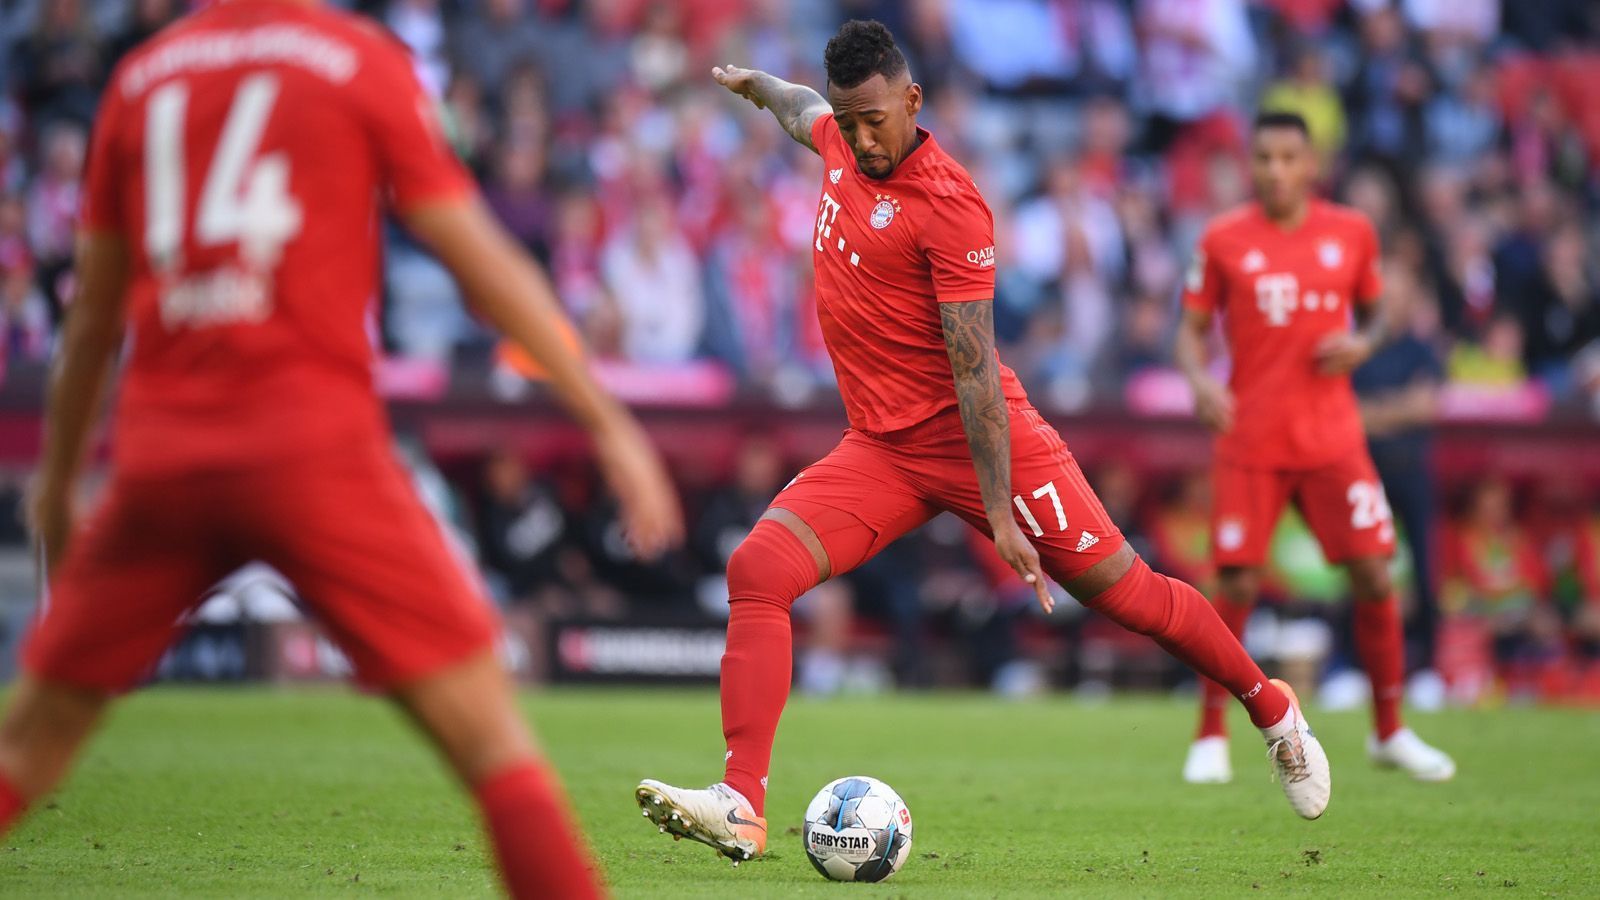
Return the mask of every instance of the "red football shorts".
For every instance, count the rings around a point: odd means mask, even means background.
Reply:
[[[852,428],[830,454],[803,470],[773,501],[772,506],[794,513],[816,532],[828,554],[833,574],[845,573],[942,511],[949,511],[991,537],[970,452],[959,416],[951,410],[923,424],[891,435],[869,436]],[[1059,434],[1028,403],[1010,403],[1013,496],[1011,514],[1038,550],[1044,571],[1058,581],[1068,581],[1114,553],[1123,543],[1122,535],[1099,503]]]
[[[52,582],[48,597],[23,651],[23,667],[40,678],[115,692],[130,689],[146,677],[181,631],[187,614],[213,585],[242,564],[259,560],[279,570],[351,661],[360,682],[380,689],[420,678],[493,648],[499,619],[414,492],[408,477],[384,441],[375,439],[334,453],[252,468],[153,478],[116,476],[103,503],[76,535]]]
[[[1220,460],[1214,464],[1214,498],[1212,514],[1212,551],[1217,566],[1259,566],[1265,561],[1271,537],[1286,504],[1292,499],[1331,563],[1343,563],[1354,559],[1391,556],[1396,544],[1392,516],[1377,473],[1368,454],[1363,451],[1326,466],[1304,470],[1254,468]]]

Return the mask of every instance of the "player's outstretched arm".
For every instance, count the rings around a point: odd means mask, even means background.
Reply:
[[[1221,433],[1231,429],[1234,411],[1234,402],[1230,390],[1214,378],[1208,370],[1207,342],[1212,323],[1212,314],[1192,309],[1185,309],[1175,338],[1174,361],[1189,383],[1193,393],[1197,417],[1212,430]]]
[[[1037,551],[1022,533],[1011,511],[1011,458],[1009,413],[1002,389],[994,337],[992,300],[939,303],[943,336],[952,369],[959,411],[976,471],[982,500],[1000,557],[1035,589],[1041,607],[1048,613],[1053,610],[1054,600],[1049,593]]]
[[[97,412],[123,335],[126,286],[130,268],[129,250],[122,235],[109,232],[82,233],[77,243],[75,272],[77,285],[51,375],[46,403],[42,465],[32,488],[28,512],[31,527],[43,553],[47,573],[63,553],[72,529],[71,507],[76,481],[84,460]]]
[[[812,126],[820,116],[833,114],[831,105],[813,89],[784,81],[762,71],[729,65],[713,68],[712,73],[714,79],[729,90],[749,100],[758,108],[770,109],[777,120],[794,139],[815,152],[811,137]]]
[[[555,394],[594,438],[602,469],[620,504],[629,540],[640,555],[653,558],[682,539],[683,525],[679,502],[662,462],[634,417],[593,379],[581,358],[564,337],[573,330],[542,271],[514,243],[477,198],[425,205],[404,215],[405,224],[430,247],[461,285],[469,306],[499,332],[518,345],[545,369]]]

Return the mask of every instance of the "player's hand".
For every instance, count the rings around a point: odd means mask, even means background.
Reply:
[[[72,486],[42,479],[29,486],[26,507],[26,519],[29,530],[42,557],[46,576],[55,570],[56,564],[63,556],[73,530]]]
[[[1315,358],[1318,371],[1322,374],[1331,376],[1347,374],[1357,368],[1372,355],[1373,348],[1369,339],[1360,333],[1347,331],[1335,333],[1325,336],[1316,347]]]
[[[1215,432],[1224,434],[1231,429],[1234,417],[1235,405],[1232,393],[1225,385],[1208,377],[1192,385],[1196,415],[1202,423]]]
[[[756,89],[757,77],[763,73],[759,71],[730,65],[714,67],[712,71],[713,78],[721,85],[752,102],[759,109],[765,109],[765,104]]]
[[[1053,611],[1055,600],[1049,591],[1047,581],[1042,570],[1038,553],[1013,520],[1007,518],[1001,526],[995,528],[994,540],[999,556],[1008,565],[1028,584],[1034,588],[1041,609],[1047,614]]]
[[[646,561],[656,559],[668,549],[680,543],[684,533],[683,517],[677,494],[659,456],[638,424],[629,417],[595,433],[598,458],[602,473],[619,502],[625,536],[635,554]]]

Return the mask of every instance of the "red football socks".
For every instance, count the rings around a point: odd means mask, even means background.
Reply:
[[[5,835],[10,830],[26,811],[28,804],[25,798],[5,776],[0,775],[0,836]]]
[[[791,686],[793,646],[791,619],[792,602],[817,582],[817,565],[810,552],[788,528],[771,520],[761,520],[731,557],[728,568],[730,611],[725,652],[721,664],[721,709],[727,751],[724,782],[747,798],[758,815],[763,815],[769,765],[775,734]]]
[[[1136,559],[1132,567],[1115,585],[1084,604],[1125,627],[1153,638],[1167,651],[1202,675],[1216,680],[1243,702],[1254,724],[1260,728],[1279,723],[1289,708],[1289,699],[1270,683],[1206,599],[1190,585],[1153,572],[1142,559]]]
[[[1355,647],[1356,653],[1371,682],[1372,690],[1374,723],[1378,740],[1386,739],[1402,727],[1400,709],[1403,693],[1404,663],[1403,629],[1397,599],[1392,595],[1380,601],[1355,601],[1353,614]]]
[[[1197,738],[1216,737],[1227,737],[1226,714],[1231,698],[1228,690],[1213,680],[1201,677],[1202,696],[1201,717]],[[1239,604],[1219,597],[1212,605],[1232,635],[1240,639],[1254,605]]]
[[[489,831],[505,887],[512,898],[600,898],[602,894],[594,869],[573,825],[563,794],[541,762],[531,760],[513,765],[477,785],[474,792]]]

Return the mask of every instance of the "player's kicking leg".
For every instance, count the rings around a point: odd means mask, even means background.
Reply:
[[[643,815],[663,833],[704,843],[738,864],[763,853],[767,842],[766,822],[757,804],[765,803],[766,773],[777,725],[787,698],[792,674],[791,606],[797,598],[828,575],[826,557],[811,552],[815,534],[788,510],[772,510],[763,518],[730,557],[727,572],[731,609],[720,684],[727,755],[725,759],[725,780],[703,789],[682,788],[647,778],[636,787],[635,796]]]
[[[1130,630],[1150,636],[1164,649],[1202,675],[1217,681],[1242,703],[1267,742],[1272,766],[1294,811],[1306,819],[1320,816],[1329,802],[1331,781],[1327,757],[1304,717],[1292,691],[1283,682],[1269,681],[1204,597],[1190,585],[1155,572],[1128,546],[1092,491],[1059,435],[1029,406],[1012,409],[1012,478],[1017,520],[1036,548],[1043,570],[1087,606]],[[988,524],[969,461],[964,474],[954,462],[940,474],[941,499],[971,524],[988,534]]]
[[[1293,810],[1304,818],[1315,819],[1325,811],[1332,791],[1328,758],[1305,718],[1292,688],[1280,679],[1268,680],[1202,595],[1190,585],[1155,572],[1125,544],[1116,553],[1075,578],[1058,579],[1082,603],[1125,627],[1149,636],[1180,661],[1228,688],[1245,706],[1268,746],[1268,758]],[[1048,555],[1041,551],[1047,572],[1052,571]]]
[[[723,781],[703,789],[680,788],[651,778],[639,783],[634,793],[644,816],[663,833],[707,844],[737,863],[763,853],[767,839],[764,811],[768,769],[777,728],[790,688],[792,672],[791,606],[810,587],[859,565],[893,540],[929,519],[935,512],[894,466],[884,446],[852,432],[826,458],[807,468],[777,496],[771,509],[730,557],[727,573],[730,613],[720,686],[726,752]]]

